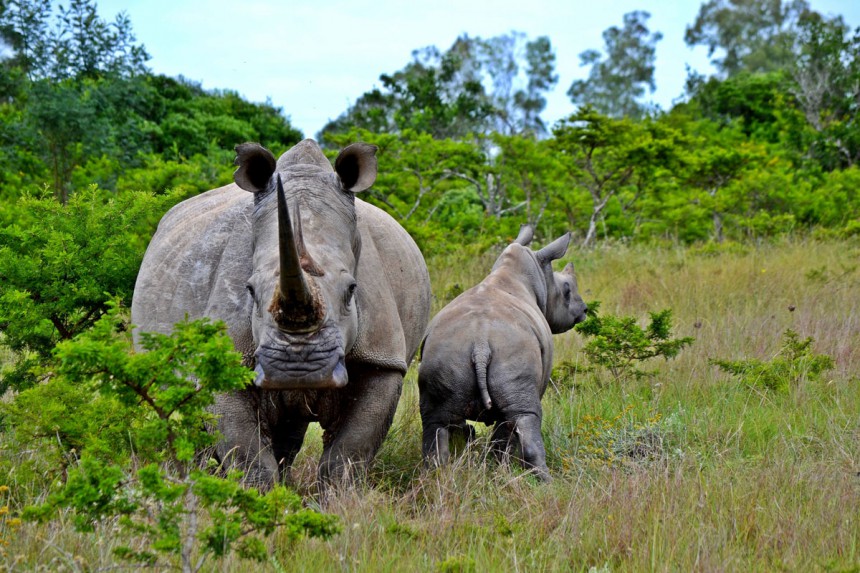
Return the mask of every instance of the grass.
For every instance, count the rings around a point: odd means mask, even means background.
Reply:
[[[461,450],[449,467],[425,471],[420,460],[420,421],[414,368],[407,377],[396,418],[367,483],[333,495],[324,508],[341,516],[344,531],[329,541],[290,542],[275,534],[271,559],[262,569],[274,571],[574,571],[711,570],[756,571],[791,570],[860,571],[860,312],[860,243],[810,240],[721,249],[609,246],[586,252],[571,251],[585,300],[601,299],[603,312],[647,317],[647,311],[673,308],[676,336],[694,336],[697,340],[674,360],[647,363],[658,375],[618,387],[580,369],[554,382],[544,398],[544,433],[553,483],[542,486],[516,468],[497,466],[486,454],[486,431],[479,427],[477,443]],[[63,521],[48,526],[22,525],[11,528],[0,519],[0,538],[8,541],[0,570],[85,570],[113,567],[111,523],[102,524],[95,537],[79,536]],[[803,381],[780,392],[748,387],[708,364],[710,359],[774,358],[787,328],[815,339],[814,352],[831,355],[837,366],[815,382]],[[490,270],[494,256],[465,261],[449,256],[429,261],[437,312],[458,290],[474,284]],[[318,429],[313,430],[296,462],[294,477],[311,506],[318,503],[310,491],[321,446]],[[37,472],[8,471],[0,480],[11,488],[0,499],[12,509],[36,488]],[[573,332],[555,337],[555,362],[581,363],[581,336]],[[38,451],[10,451],[0,434],[0,455],[38,466]],[[240,570],[250,565],[233,557],[211,567],[218,570]]]

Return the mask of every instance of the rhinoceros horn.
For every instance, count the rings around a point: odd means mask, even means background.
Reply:
[[[319,314],[315,298],[302,270],[301,253],[305,252],[304,245],[296,240],[288,208],[280,175],[277,176],[277,199],[280,270],[278,305],[275,317],[280,326],[288,331],[313,331],[319,324]]]

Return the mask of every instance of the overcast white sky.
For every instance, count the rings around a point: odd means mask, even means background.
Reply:
[[[556,52],[556,70],[561,79],[549,98],[543,117],[550,124],[574,111],[566,93],[573,79],[587,77],[588,68],[580,67],[579,53],[587,49],[603,49],[602,31],[612,25],[621,26],[623,14],[635,10],[650,11],[649,29],[664,34],[657,46],[654,101],[666,109],[683,91],[687,65],[701,72],[712,73],[705,48],[689,49],[683,42],[685,27],[693,22],[701,4],[700,0],[437,0],[433,1],[353,0],[99,0],[99,15],[110,21],[120,11],[128,12],[139,43],[143,43],[152,57],[148,64],[154,72],[174,76],[181,74],[208,89],[232,89],[255,103],[271,99],[307,137],[313,137],[326,123],[346,110],[358,97],[379,84],[379,74],[400,71],[411,59],[412,50],[433,44],[445,51],[461,33],[487,38],[517,30],[525,33],[530,40],[542,35],[548,36]],[[851,27],[860,25],[860,0],[809,0],[813,8],[825,14],[842,14]]]

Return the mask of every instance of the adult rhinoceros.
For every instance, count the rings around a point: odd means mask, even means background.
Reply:
[[[164,216],[146,252],[133,295],[132,320],[139,331],[169,332],[183,318],[209,317],[225,321],[237,349],[257,374],[253,388],[219,397],[215,407],[223,439],[217,449],[219,456],[243,468],[250,483],[266,486],[286,477],[310,422],[318,421],[324,430],[324,449],[318,472],[323,482],[343,478],[352,464],[361,470],[372,460],[389,429],[401,391],[402,378],[423,336],[430,310],[429,276],[421,253],[406,231],[383,211],[353,196],[373,185],[377,173],[376,146],[360,143],[347,146],[337,157],[334,170],[314,141],[305,139],[276,160],[270,151],[255,143],[237,145],[235,183],[214,189],[178,204]]]

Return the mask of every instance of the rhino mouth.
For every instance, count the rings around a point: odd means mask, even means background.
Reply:
[[[268,332],[256,352],[255,385],[264,389],[280,390],[289,389],[314,389],[337,388],[345,386],[348,380],[342,338],[338,329],[330,324],[311,334],[300,334],[294,335],[278,330]]]

